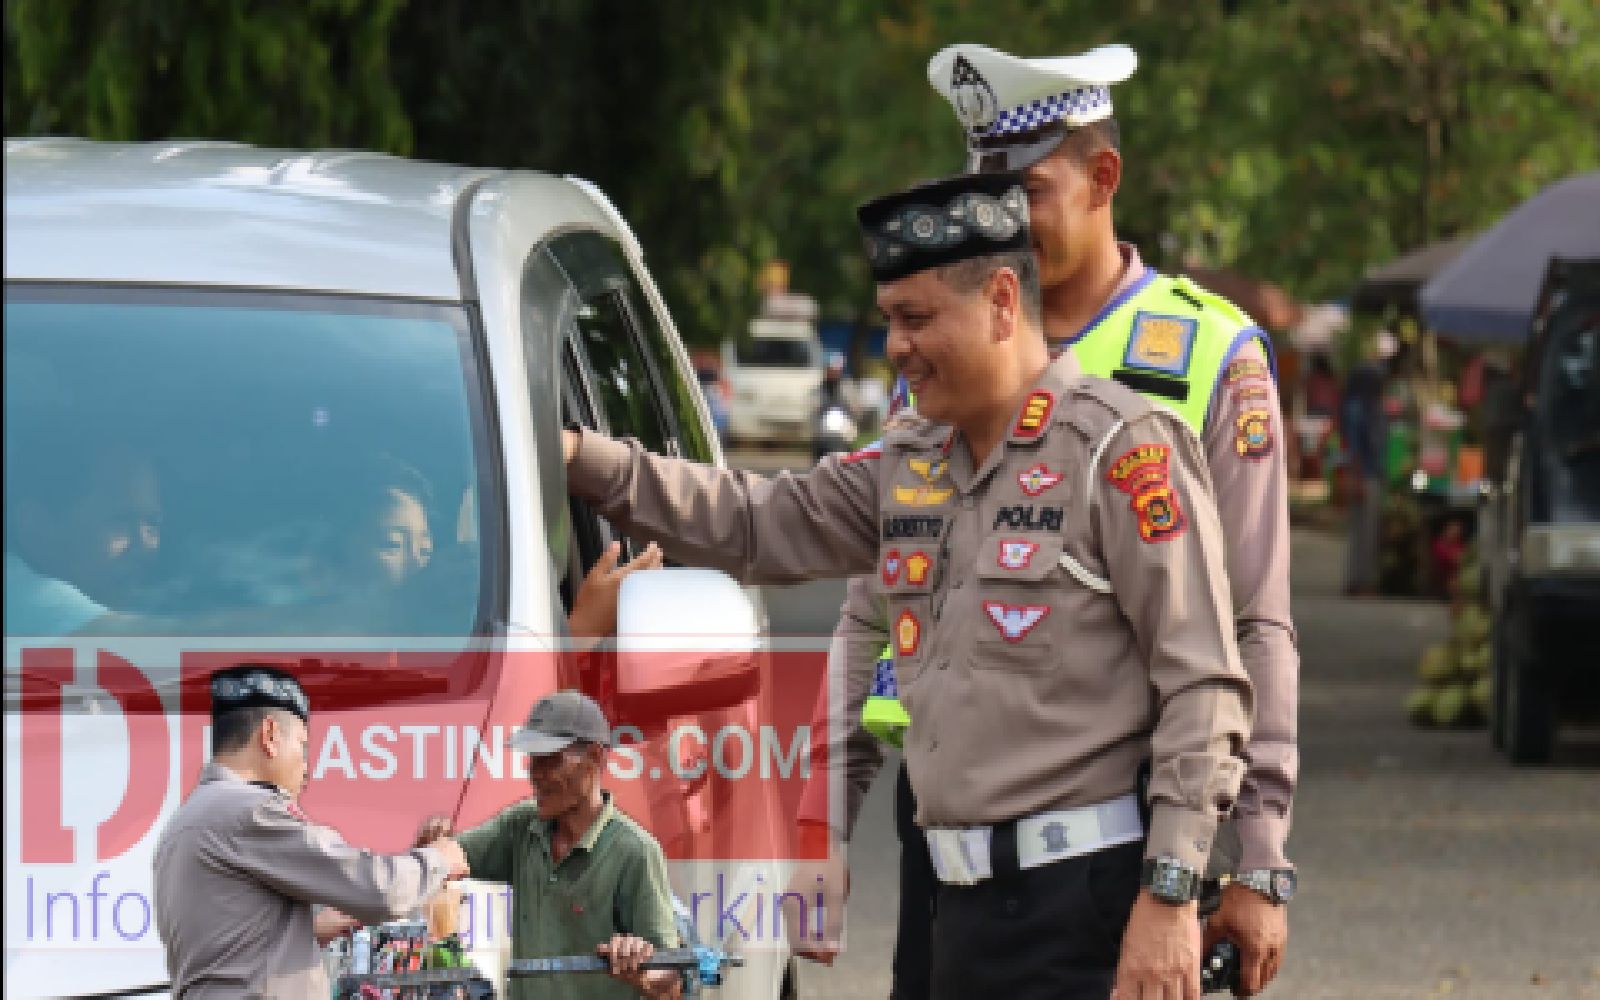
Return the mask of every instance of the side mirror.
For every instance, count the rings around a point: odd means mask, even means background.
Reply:
[[[739,585],[724,572],[697,568],[668,568],[630,574],[623,582],[619,594],[617,628],[617,705],[619,713],[648,731],[642,720],[665,721],[669,716],[702,712],[738,704],[753,698],[760,688],[759,654],[763,645],[756,609]]]

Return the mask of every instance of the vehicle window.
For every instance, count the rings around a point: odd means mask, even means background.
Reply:
[[[711,441],[713,433],[703,420],[695,392],[689,381],[690,376],[679,364],[677,352],[673,349],[672,340],[676,335],[662,324],[656,313],[651,309],[642,289],[630,275],[628,298],[631,312],[639,326],[645,349],[659,375],[676,429],[682,455],[695,461],[710,463],[715,457]],[[702,386],[716,380],[716,372],[696,372],[692,377]],[[714,391],[708,386],[705,391]]]
[[[803,340],[779,338],[751,338],[737,346],[736,357],[740,365],[754,367],[806,368],[814,367],[815,363],[810,344]]]
[[[281,635],[470,634],[490,618],[480,553],[500,550],[479,528],[500,523],[482,509],[499,492],[487,475],[477,371],[466,315],[460,308],[337,297],[237,292],[8,287],[5,306],[5,633],[54,636],[89,626],[103,614],[125,615],[118,627],[138,633]]]
[[[1600,510],[1600,302],[1591,299],[1568,301],[1552,315],[1548,329],[1547,352],[1538,399],[1544,413],[1548,447],[1569,487],[1561,493],[1585,499],[1587,505]]]
[[[561,320],[568,325],[567,336],[573,344],[582,374],[594,396],[607,432],[616,436],[634,436],[649,450],[663,454],[679,454],[677,431],[658,376],[645,352],[640,329],[629,297],[633,279],[619,248],[597,232],[577,232],[560,237],[550,243],[549,252],[578,294],[576,307],[561,310]]]

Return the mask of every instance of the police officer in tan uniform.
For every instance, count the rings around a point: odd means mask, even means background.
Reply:
[[[935,53],[928,66],[929,82],[950,103],[966,133],[970,170],[1025,170],[1036,248],[1041,258],[1045,334],[1099,373],[1123,380],[1155,401],[1189,408],[1203,445],[1227,542],[1228,572],[1242,662],[1255,688],[1256,710],[1244,781],[1230,824],[1233,837],[1215,862],[1235,877],[1206,928],[1207,940],[1228,937],[1242,949],[1241,984],[1247,996],[1265,987],[1277,973],[1287,941],[1286,903],[1294,888],[1294,871],[1284,849],[1297,773],[1298,658],[1290,609],[1287,483],[1279,403],[1265,334],[1217,297],[1153,271],[1142,262],[1135,246],[1116,240],[1111,206],[1120,181],[1121,155],[1110,90],[1133,74],[1137,59],[1129,47],[1111,44],[1076,56],[1026,60],[981,45],[959,44]],[[868,581],[852,581],[833,646],[846,680],[845,724],[851,730],[829,758],[842,764],[843,802],[827,803],[818,782],[801,808],[801,823],[829,823],[836,846],[852,830],[862,799],[885,758],[880,744],[857,723],[875,678],[894,668],[878,664],[890,626]],[[925,998],[932,873],[921,845],[904,833],[914,804],[902,772],[896,794],[897,827],[902,833],[900,928],[896,944],[893,1000]],[[1135,356],[1141,323],[1165,314],[1189,326],[1197,342],[1182,370],[1122,363]],[[1222,341],[1207,367],[1204,348],[1207,338]]]
[[[212,761],[202,770],[198,786],[172,816],[158,842],[154,865],[156,918],[175,998],[326,998],[330,992],[318,946],[353,925],[403,918],[468,867],[460,846],[448,838],[401,855],[380,855],[348,845],[333,830],[311,823],[294,803],[307,778],[308,699],[292,675],[270,666],[246,664],[212,675]],[[329,908],[313,914],[316,903]]]
[[[784,582],[869,571],[885,596],[903,695],[914,719],[905,751],[919,814],[941,881],[935,946],[934,997],[1105,998],[1115,986],[1121,1000],[1199,996],[1199,928],[1193,896],[1220,817],[1232,807],[1241,776],[1252,700],[1233,635],[1221,532],[1200,442],[1181,419],[1114,382],[1084,377],[1070,353],[1051,361],[1043,336],[1025,193],[1018,175],[980,174],[954,178],[876,200],[859,211],[889,333],[889,356],[918,396],[920,417],[856,454],[829,457],[804,476],[761,477],[656,456],[588,431],[565,432],[570,488],[631,534],[658,539],[671,559],[720,567],[747,581]],[[1147,826],[1134,793],[1140,762],[1153,755]]]

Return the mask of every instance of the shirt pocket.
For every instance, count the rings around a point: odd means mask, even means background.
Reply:
[[[1063,570],[1061,566],[1063,539],[1059,534],[1017,533],[998,532],[988,535],[979,547],[974,570],[979,586],[976,643],[977,666],[1018,669],[1035,668],[1057,660],[1061,652],[1060,641],[1068,630],[1061,607]]]

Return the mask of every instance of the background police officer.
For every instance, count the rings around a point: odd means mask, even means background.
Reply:
[[[1181,418],[1109,380],[1086,378],[1070,352],[1051,361],[1042,335],[1025,195],[1017,175],[977,173],[880,199],[860,209],[881,307],[889,317],[889,355],[918,397],[922,417],[854,455],[829,457],[805,476],[768,479],[657,456],[587,431],[565,433],[570,487],[626,531],[659,540],[671,558],[723,568],[748,581],[783,582],[869,570],[887,600],[902,693],[915,723],[907,733],[907,766],[941,883],[933,996],[1106,997],[1115,983],[1123,1000],[1198,996],[1200,933],[1192,897],[1220,815],[1230,809],[1244,765],[1237,755],[1248,730],[1250,691],[1233,638],[1221,535],[1198,439]],[[1136,771],[1153,752],[1148,829],[1135,800]]]
[[[372,924],[404,917],[441,888],[446,879],[467,874],[465,855],[454,840],[443,839],[405,854],[384,856],[348,845],[333,830],[311,823],[294,803],[306,782],[309,703],[292,675],[271,666],[246,664],[212,675],[212,761],[202,770],[198,786],[172,816],[158,840],[154,864],[156,918],[175,998],[304,998],[330,995],[318,943],[355,921]],[[340,911],[312,916],[314,903]]]
[[[1278,971],[1288,936],[1284,904],[1295,886],[1284,844],[1298,765],[1296,726],[1298,662],[1289,604],[1289,536],[1285,458],[1279,446],[1280,413],[1266,335],[1231,304],[1181,278],[1168,278],[1143,265],[1134,246],[1116,240],[1111,207],[1121,177],[1121,158],[1109,87],[1130,77],[1137,61],[1127,46],[1106,46],[1076,57],[1022,59],[978,45],[955,45],[938,52],[929,63],[929,82],[950,102],[966,131],[970,170],[1023,170],[1043,288],[1045,331],[1053,343],[1069,345],[1088,372],[1118,380],[1178,413],[1201,435],[1228,544],[1227,560],[1240,652],[1256,690],[1256,717],[1247,756],[1249,766],[1233,816],[1238,856],[1227,860],[1241,882],[1226,888],[1222,907],[1207,924],[1207,942],[1226,935],[1242,947],[1241,987],[1250,994],[1264,987]],[[894,744],[909,719],[895,699],[893,666],[880,662],[888,625],[866,582],[852,582],[832,649],[844,656],[849,719],[861,710],[866,729]],[[896,826],[902,842],[900,921],[895,952],[893,998],[910,1000],[926,996],[933,879],[924,846],[910,821],[915,805],[902,768],[896,793]],[[841,749],[848,787],[842,815],[833,820],[835,840],[848,834],[884,753],[858,728]],[[830,816],[816,785],[802,809],[802,819],[821,824]]]

